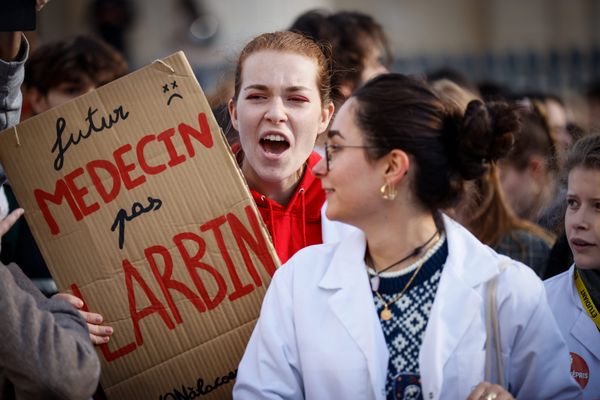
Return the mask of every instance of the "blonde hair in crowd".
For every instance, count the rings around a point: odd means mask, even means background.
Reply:
[[[468,185],[465,198],[461,205],[453,210],[451,214],[470,230],[476,237],[484,243],[491,246],[496,246],[504,235],[514,230],[526,230],[540,237],[550,246],[554,243],[555,238],[552,234],[535,224],[517,217],[508,204],[501,187],[496,164],[492,162],[487,172],[480,178]],[[450,107],[457,108],[464,113],[469,102],[480,98],[477,95],[446,79],[432,82],[433,89],[444,102]]]

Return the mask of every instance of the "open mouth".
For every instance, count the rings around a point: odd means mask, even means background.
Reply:
[[[269,134],[262,138],[259,142],[263,150],[267,153],[275,154],[277,155],[281,154],[290,148],[290,144],[285,137],[278,135],[273,134]]]

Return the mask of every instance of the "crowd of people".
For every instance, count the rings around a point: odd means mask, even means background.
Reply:
[[[260,315],[239,367],[232,397],[246,399],[600,399],[600,145],[600,134],[583,127],[574,130],[561,99],[555,95],[488,90],[451,71],[436,71],[420,78],[389,72],[392,58],[388,38],[376,20],[362,13],[310,11],[298,17],[289,30],[260,34],[241,50],[227,101],[214,108],[283,266],[275,274],[263,302]],[[0,398],[89,398],[96,390],[101,367],[92,346],[108,342],[114,330],[95,312],[83,311],[82,299],[56,290],[25,221],[8,182],[2,184],[6,210],[1,221],[0,310],[5,327],[0,336]],[[22,104],[26,109],[22,118],[42,112],[124,75],[128,68],[120,53],[96,38],[80,37],[41,46],[30,53],[29,44],[20,32],[0,32],[0,130],[18,123]]]

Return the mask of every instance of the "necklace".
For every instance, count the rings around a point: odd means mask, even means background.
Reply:
[[[424,261],[416,268],[411,277],[407,283],[403,288],[400,293],[393,297],[389,302],[385,302],[383,298],[378,291],[374,291],[376,295],[383,304],[384,308],[380,314],[380,318],[385,321],[390,320],[393,316],[392,312],[387,308],[392,304],[399,300],[410,286],[413,281],[420,270],[425,263]]]
[[[409,259],[419,255],[427,245],[429,245],[438,234],[438,230],[436,230],[432,236],[424,243],[416,248],[409,254],[401,259],[382,269],[378,271],[375,269],[373,260],[368,250],[365,255],[365,262],[372,267],[375,271],[375,275],[370,278],[370,282],[372,291],[377,292],[380,282],[380,274],[405,261]]]
[[[393,318],[393,314],[389,308],[390,305],[398,301],[410,287],[420,270],[433,254],[438,251],[445,241],[445,235],[441,232],[440,238],[428,251],[424,256],[413,264],[410,268],[416,267],[409,280],[399,293],[392,298],[391,300],[386,302],[380,293],[376,290],[372,290],[383,305],[383,309],[380,313],[380,317],[383,321],[387,321]]]

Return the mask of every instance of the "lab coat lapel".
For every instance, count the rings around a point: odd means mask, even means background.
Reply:
[[[374,398],[385,399],[385,387],[388,359],[389,355],[383,334],[373,301],[372,295],[367,276],[366,267],[363,260],[366,244],[363,232],[357,231],[343,240],[333,256],[328,270],[318,286],[331,292],[328,303],[332,311],[360,348],[365,358],[372,386]]]
[[[583,308],[581,301],[574,282],[574,267],[571,267],[569,273],[571,293],[571,300],[576,304],[579,314],[570,332],[585,348],[597,358],[600,359],[600,351],[597,345],[599,332],[596,328],[594,322],[589,317],[587,313]]]
[[[591,353],[597,358],[600,359],[600,352],[598,346],[597,347],[599,333],[593,322],[584,310],[581,310],[571,330],[571,334]]]
[[[439,398],[443,381],[443,368],[455,350],[461,339],[476,319],[481,318],[482,303],[483,299],[476,287],[498,274],[498,266],[485,264],[479,252],[488,250],[472,244],[475,239],[463,228],[445,216],[444,221],[447,237],[449,254],[445,264],[429,319],[419,357],[419,362],[422,369],[422,379],[426,374],[427,378],[422,380],[423,386],[424,398],[431,399]],[[467,273],[474,270],[477,273]]]
[[[419,362],[423,370],[427,369],[427,376],[431,379],[427,381],[423,379],[424,393],[436,393],[435,399],[439,396],[443,380],[443,369],[448,360],[455,350],[460,340],[474,320],[479,317],[482,299],[473,288],[468,285],[449,268],[443,272],[429,319],[419,357]]]

